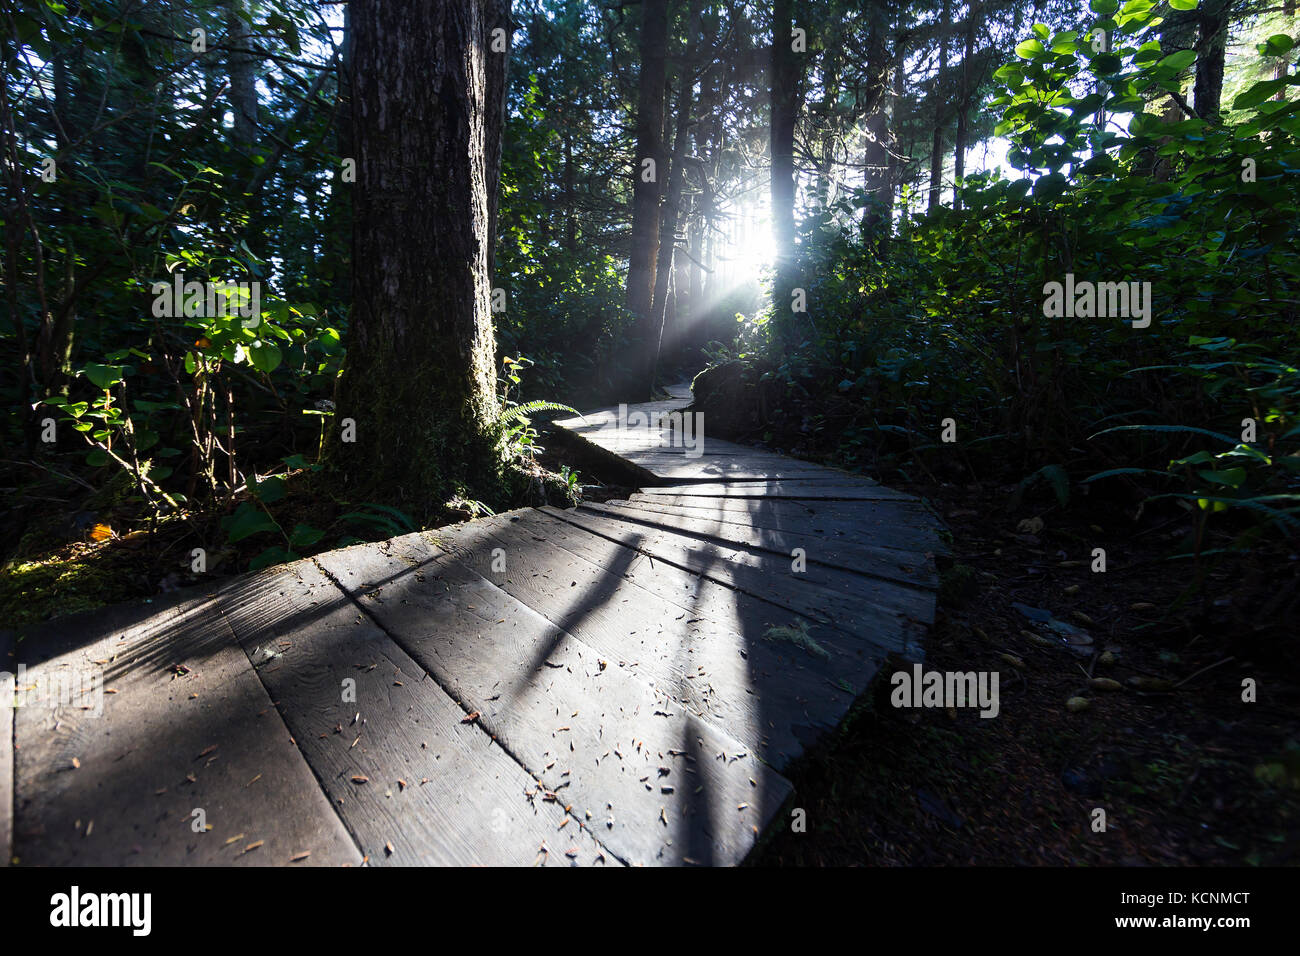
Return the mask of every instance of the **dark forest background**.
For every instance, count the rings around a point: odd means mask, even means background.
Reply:
[[[359,224],[350,192],[367,135],[353,92],[359,55],[377,109],[403,109],[397,83],[385,94],[384,56],[355,52],[348,3],[200,2],[43,2],[1,4],[4,323],[0,330],[1,457],[9,509],[3,533],[12,615],[46,614],[53,594],[62,608],[195,580],[186,555],[203,547],[206,573],[256,568],[327,547],[538,500],[571,501],[602,477],[546,447],[546,413],[650,398],[661,384],[692,378],[710,431],[895,481],[981,488],[990,511],[1090,507],[1172,522],[1169,558],[1190,569],[1188,602],[1212,600],[1203,583],[1219,557],[1249,561],[1254,620],[1278,623],[1294,612],[1300,374],[1296,367],[1300,126],[1294,4],[1261,0],[916,3],[524,0],[488,5],[509,60],[488,135],[501,154],[490,189],[492,353],[479,373],[494,391],[473,413],[503,469],[444,468],[412,495],[379,480],[340,489],[328,481],[338,383],[352,335],[355,289],[354,234],[398,251],[419,237],[394,233],[370,210]],[[1084,282],[1151,283],[1150,326],[1121,317],[1044,315],[1044,286],[1069,274]],[[213,283],[260,282],[258,319],[157,315],[155,284],[178,276]],[[395,355],[375,378],[413,383],[383,413],[396,421],[457,400],[437,383],[460,374],[451,359]],[[434,317],[454,306],[455,292],[431,279],[403,286],[404,309]],[[127,582],[94,583],[95,570],[129,544]],[[435,39],[407,31],[384,40],[420,51]]]

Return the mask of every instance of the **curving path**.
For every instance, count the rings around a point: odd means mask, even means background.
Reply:
[[[58,619],[16,639],[0,634],[0,672],[17,673],[18,709],[0,708],[0,851],[19,865],[423,865],[721,865],[741,862],[765,829],[788,818],[786,765],[841,720],[890,652],[914,658],[934,613],[939,524],[916,499],[842,472],[710,439],[697,443],[680,416],[690,390],[678,387],[670,400],[559,422],[572,438],[635,466],[647,485],[624,501],[533,509],[346,549],[146,603]],[[646,427],[634,413],[671,417]]]

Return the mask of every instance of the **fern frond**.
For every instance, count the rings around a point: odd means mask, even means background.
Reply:
[[[538,400],[515,406],[504,411],[499,418],[500,424],[506,424],[521,419],[538,412],[547,411],[564,411],[579,415],[576,409],[559,403]]]

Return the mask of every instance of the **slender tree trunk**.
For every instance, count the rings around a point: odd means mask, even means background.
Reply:
[[[658,335],[653,322],[653,302],[659,238],[661,181],[664,175],[665,157],[663,153],[664,89],[666,71],[668,0],[643,0],[640,39],[641,58],[636,126],[637,141],[634,172],[632,233],[625,301],[633,323],[632,345],[633,379],[630,384],[633,398],[648,398],[653,388],[654,350]]]
[[[773,292],[774,321],[778,333],[788,339],[793,337],[793,315],[791,308],[794,289],[800,285],[796,274],[794,241],[795,233],[794,207],[796,187],[793,154],[794,135],[798,111],[799,56],[793,48],[793,0],[774,0],[770,95],[771,109],[770,148],[771,176],[771,213],[776,262]]]
[[[868,110],[864,126],[866,140],[863,159],[864,173],[864,187],[868,195],[868,204],[864,211],[863,226],[868,232],[875,232],[890,222],[888,209],[892,203],[891,160],[889,142],[893,104],[891,74],[895,72],[895,66],[887,46],[884,10],[878,7],[872,7],[868,70],[871,81]]]
[[[932,138],[928,206],[928,211],[933,214],[940,206],[944,154],[943,129],[946,117],[943,89],[943,85],[948,66],[948,34],[951,12],[951,0],[944,0],[940,44],[940,63],[935,85],[935,114]]]
[[[695,302],[691,295],[693,265],[686,254],[674,257],[673,295],[670,307],[671,320],[668,327],[672,334],[667,340],[664,353],[674,357],[687,343],[687,337],[692,324]],[[683,194],[681,201],[681,211],[679,215],[679,231],[684,234],[685,250],[690,251],[693,232],[691,225],[694,202],[694,194]]]
[[[675,331],[669,328],[669,320],[673,318],[668,309],[670,282],[673,273],[678,227],[682,219],[680,210],[684,183],[684,162],[688,147],[690,119],[694,103],[694,79],[697,38],[700,32],[700,0],[691,0],[687,22],[688,38],[687,52],[682,68],[676,110],[676,125],[670,167],[661,216],[660,239],[656,266],[652,318],[657,331],[656,356],[675,347]]]
[[[974,43],[979,5],[975,0],[969,0],[967,20],[965,25],[961,80],[958,107],[957,124],[954,142],[954,194],[953,201],[954,209],[961,209],[961,185],[964,178],[965,164],[965,156],[969,143],[969,118],[973,89],[972,61],[974,54]]]
[[[833,187],[833,175],[836,147],[839,135],[839,103],[842,44],[837,36],[832,33],[823,52],[822,79],[823,93],[820,111],[823,124],[817,166],[817,203],[829,220],[830,199]]]
[[[326,233],[321,274],[339,301],[348,302],[351,298],[350,242],[352,227],[352,195],[355,185],[343,182],[341,165],[333,174],[326,209],[330,225]],[[353,66],[351,14],[350,5],[343,5],[343,31],[337,77],[337,113],[334,124],[337,154],[340,160],[356,160],[352,130],[352,70]]]
[[[229,97],[233,118],[233,140],[237,146],[247,149],[255,145],[258,137],[258,98],[255,73],[257,66],[256,59],[250,54],[242,52],[251,48],[251,29],[241,14],[246,14],[246,0],[227,0],[227,43],[232,49],[228,54],[228,72],[230,83]]]
[[[888,158],[887,181],[880,197],[884,207],[883,214],[892,222],[896,194],[901,183],[903,174],[902,144],[899,132],[898,112],[905,90],[904,83],[905,75],[903,38],[896,35],[892,61],[892,93],[890,104],[888,142]]]
[[[703,308],[704,275],[703,268],[704,240],[702,219],[697,212],[692,218],[688,241],[692,256],[687,266],[688,271],[687,288],[688,314],[684,326],[684,344],[693,348],[704,343],[700,341],[701,325],[705,314]]]
[[[47,343],[49,348],[48,369],[44,383],[47,395],[66,394],[72,377],[72,357],[76,319],[76,237],[74,229],[67,232],[66,248],[62,250],[63,276],[61,300],[55,309]],[[55,138],[61,164],[60,175],[67,178],[75,168],[68,150],[71,130],[71,99],[64,50],[59,46],[54,54],[54,98]],[[52,221],[56,229],[66,229],[72,222],[65,207],[53,212]]]
[[[489,273],[493,202],[487,192],[497,181],[495,149],[501,135],[503,85],[490,77],[505,66],[493,64],[490,33],[496,22],[481,0],[352,0],[353,122],[358,162],[354,206],[354,306],[328,453],[344,493],[353,500],[388,500],[425,520],[453,493],[496,500],[502,461],[495,426],[497,415]]]
[[[566,124],[563,136],[563,153],[564,157],[563,176],[563,185],[565,249],[572,254],[576,249],[576,227],[574,173],[573,141],[571,128]]]
[[[487,78],[486,97],[486,108],[496,113],[485,118],[485,132],[486,182],[488,209],[488,230],[487,268],[489,283],[494,273],[500,186],[500,172],[506,112],[506,95],[511,33],[510,13],[512,0],[483,0],[484,28],[487,36],[485,68]]]
[[[1197,10],[1198,24],[1198,34],[1195,48],[1197,53],[1196,68],[1193,92],[1193,106],[1201,118],[1213,121],[1219,118],[1224,74],[1228,33],[1230,24],[1228,14],[1229,0],[1203,0]]]
[[[1275,69],[1274,79],[1283,79],[1288,76],[1289,64],[1288,56],[1280,57]],[[1296,9],[1294,0],[1286,0],[1283,6],[1283,14],[1289,19],[1295,17]],[[1279,89],[1272,99],[1279,100],[1284,100],[1287,95],[1286,89]],[[1293,57],[1295,53],[1287,54]]]

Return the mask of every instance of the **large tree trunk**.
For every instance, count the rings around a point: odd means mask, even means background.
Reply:
[[[798,111],[799,55],[793,50],[793,0],[775,0],[773,7],[773,30],[770,93],[771,113],[770,144],[771,179],[770,190],[772,227],[775,252],[775,276],[773,290],[774,321],[777,332],[788,339],[793,336],[794,318],[791,310],[793,291],[799,284],[795,267],[794,235],[795,170],[793,158],[794,135]]]
[[[358,161],[354,205],[354,303],[329,452],[345,493],[354,500],[372,497],[398,504],[420,518],[428,518],[453,493],[494,499],[502,462],[494,423],[497,417],[489,274],[493,200],[487,193],[498,180],[495,151],[501,135],[503,83],[492,79],[505,65],[493,63],[490,31],[498,22],[481,0],[352,0],[353,128]],[[355,441],[346,441],[348,418],[355,421]]]
[[[633,320],[631,398],[648,398],[653,387],[654,351],[657,338],[652,316],[660,219],[659,203],[665,160],[663,149],[664,91],[666,69],[668,0],[643,0],[640,36],[641,58],[636,125],[637,140],[634,172],[632,233],[625,302]],[[653,179],[647,171],[646,160],[653,160]]]

